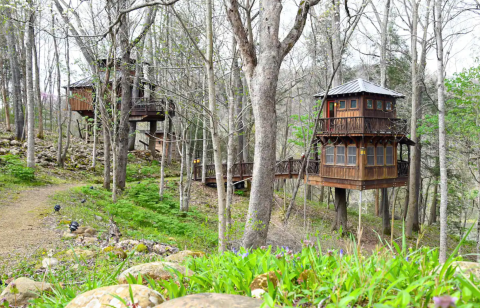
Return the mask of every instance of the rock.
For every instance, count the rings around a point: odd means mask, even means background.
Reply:
[[[20,154],[20,151],[16,149],[11,149],[10,152],[11,155],[16,155]]]
[[[123,299],[127,304],[131,302],[128,284],[98,288],[79,295],[68,304],[65,308],[84,308],[88,307],[93,308],[107,307],[124,308],[128,307],[112,295],[115,295]],[[164,300],[161,294],[142,285],[130,285],[136,307],[147,308],[152,308],[164,302]]]
[[[51,268],[57,266],[59,262],[57,259],[53,258],[46,258],[42,260],[42,267],[45,268]]]
[[[147,246],[145,244],[141,243],[136,247],[136,249],[135,250],[140,253],[148,253],[148,251],[149,251]]]
[[[100,216],[96,215],[94,215],[95,220],[100,221],[102,221],[104,219]]]
[[[169,256],[165,258],[165,261],[172,262],[180,263],[186,260],[187,258],[192,257],[194,258],[201,257],[205,256],[205,253],[201,251],[196,251],[184,250]]]
[[[41,292],[52,291],[52,287],[49,283],[41,282],[36,282],[27,278],[24,277],[13,280],[8,286],[5,290],[1,293],[0,298],[5,298],[9,302],[11,306],[15,305],[20,306],[28,305],[28,301],[39,297]],[[12,288],[13,285],[15,285],[15,289],[19,291],[14,295]]]
[[[69,232],[67,231],[65,231],[62,236],[62,239],[73,239],[77,237],[77,235]]]
[[[250,289],[253,290],[258,289],[262,289],[266,291],[268,290],[268,281],[270,281],[273,285],[276,288],[278,284],[278,279],[277,274],[280,275],[282,274],[278,271],[276,272],[274,271],[270,271],[270,272],[259,275],[256,277],[254,279],[250,285]]]
[[[141,242],[134,240],[125,240],[121,241],[115,245],[117,248],[121,248],[125,250],[130,250],[137,246]]]
[[[107,253],[111,253],[110,252],[117,256],[118,258],[125,259],[127,258],[127,254],[126,253],[123,249],[110,246],[109,246],[105,248],[104,247],[103,252]]]
[[[160,262],[154,262],[137,265],[130,268],[121,273],[117,278],[117,280],[120,284],[127,283],[127,279],[130,275],[136,278],[139,274],[143,277],[147,276],[155,280],[167,280],[174,277],[174,274],[170,271],[173,269],[187,276],[191,276],[194,274],[193,271],[189,270],[182,266],[176,263],[164,262],[158,261]]]
[[[22,143],[16,140],[11,140],[10,143],[11,146],[20,146],[21,144]]]
[[[238,308],[257,308],[261,307],[264,302],[263,300],[257,299],[252,298],[244,296],[227,294],[209,293],[205,293],[201,294],[194,294],[170,300],[154,308],[215,308],[219,307]]]
[[[87,237],[79,236],[76,241],[78,243],[85,246],[91,246],[96,244],[97,242],[97,238],[93,237]]]
[[[478,280],[480,280],[480,263],[475,262],[461,261],[454,261],[456,262],[452,262],[451,266],[456,268],[456,273],[462,273],[468,278],[471,274]]]
[[[67,257],[71,258],[75,258],[75,255],[77,258],[84,259],[90,259],[94,257],[96,253],[90,250],[84,250],[80,248],[74,248],[73,250],[71,249],[67,250],[65,254]]]
[[[256,289],[251,291],[251,296],[254,298],[262,299],[263,298],[263,294],[267,293],[266,292],[265,290],[261,289]]]
[[[4,155],[9,152],[5,149],[1,148],[0,149],[0,155]]]

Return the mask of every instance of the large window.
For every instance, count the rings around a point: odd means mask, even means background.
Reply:
[[[345,163],[345,146],[337,146],[336,149],[337,154],[336,157],[336,164],[339,165],[344,165]]]
[[[367,109],[373,109],[373,100],[369,99],[367,101]]]
[[[393,103],[391,102],[387,102],[386,101],[385,106],[386,111],[392,111],[393,109]]]
[[[326,157],[326,164],[334,164],[334,147],[332,146],[327,146],[325,151]]]
[[[357,150],[356,146],[349,146],[348,149],[348,165],[352,165],[355,166],[357,163]]]
[[[370,166],[374,166],[375,164],[375,147],[371,146],[368,146],[367,149],[367,165]]]
[[[376,109],[379,110],[383,110],[383,101],[379,100],[377,100],[376,103]]]
[[[387,146],[385,149],[385,155],[386,165],[393,165],[393,146]]]
[[[383,166],[384,164],[384,147],[382,146],[378,146],[376,149],[376,165]]]
[[[357,100],[351,100],[350,103],[350,108],[355,109],[357,108]]]
[[[339,109],[345,109],[346,107],[346,101],[342,100],[344,101],[340,101],[339,104]]]

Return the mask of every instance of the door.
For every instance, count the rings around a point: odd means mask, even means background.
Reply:
[[[327,114],[327,118],[329,118],[327,121],[327,129],[328,131],[332,131],[334,124],[334,119],[333,119],[335,116],[335,101],[328,101],[328,107]]]

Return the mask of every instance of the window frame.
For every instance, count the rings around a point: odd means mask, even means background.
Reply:
[[[358,99],[351,99],[350,102],[350,108],[348,109],[358,109]],[[354,107],[352,107],[352,101],[355,101],[356,106]]]
[[[358,147],[357,149],[356,145],[348,145],[347,148],[347,160],[346,165],[349,166],[357,166],[358,162]],[[349,160],[350,156],[351,158],[350,151],[351,148],[355,149],[355,163],[353,164],[350,163],[350,158]]]
[[[367,167],[372,166],[374,167],[376,164],[376,147],[372,145],[368,145],[366,151],[367,163],[366,165]],[[370,157],[368,156],[372,157],[373,156],[373,164],[369,164],[368,158]],[[373,149],[373,154],[374,155],[369,155],[368,150],[369,149]]]
[[[346,149],[345,145],[341,144],[343,145],[339,145],[335,146],[335,165],[339,165],[344,166],[346,165]],[[343,148],[343,163],[344,164],[338,163],[338,156],[339,158],[338,150],[339,148]]]
[[[378,146],[377,145],[375,152],[375,166],[385,166],[385,147],[382,145]],[[381,154],[382,152],[382,164],[380,164],[378,163],[379,155],[379,149],[382,149]]]
[[[335,147],[332,145],[328,145],[326,146],[325,147],[325,165],[334,165],[335,163]],[[328,151],[330,148],[333,149],[333,153],[331,154],[333,157],[333,162],[328,162],[328,155],[329,157]]]
[[[338,103],[338,109],[342,110],[346,110],[347,108],[347,101],[345,100],[339,100]],[[341,102],[345,102],[343,103],[345,104],[343,108],[341,106]]]
[[[373,110],[374,110],[374,100],[372,99],[366,99],[366,109]],[[368,106],[368,102],[370,101],[372,102],[372,106],[370,109]]]
[[[385,110],[388,111],[393,111],[393,102],[391,101],[385,101]],[[390,108],[388,108],[388,106],[390,103]]]
[[[375,108],[377,110],[384,110],[384,101],[382,100],[376,100],[375,103],[376,101]],[[378,108],[378,103],[380,102],[381,104],[381,108]]]
[[[394,149],[393,145],[386,145],[385,148],[385,155],[384,160],[385,166],[393,166],[395,161],[394,153]],[[387,158],[387,148],[391,148],[391,162],[389,165]]]

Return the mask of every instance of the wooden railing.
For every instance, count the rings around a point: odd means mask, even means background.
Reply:
[[[402,119],[390,118],[362,117],[344,117],[342,118],[323,118],[319,120],[319,127],[316,134],[407,134],[407,121]]]
[[[302,159],[287,159],[289,160],[277,161],[275,168],[275,175],[279,177],[286,177],[291,178],[299,175],[301,169],[302,163]],[[233,164],[232,173],[234,178],[241,180],[246,179],[252,177],[253,173],[253,163],[251,162],[246,163],[244,162]],[[319,166],[319,161],[309,160],[307,168],[309,174],[318,174]],[[215,164],[208,164],[206,167],[206,179],[216,179]],[[195,164],[194,169],[194,180],[201,180],[202,164]],[[226,173],[227,168],[226,164],[223,164],[223,177],[226,178]]]
[[[397,169],[398,177],[408,177],[409,173],[409,162],[407,161],[397,161]]]
[[[131,115],[144,115],[150,113],[163,113],[167,105],[168,107],[168,111],[171,116],[174,116],[175,110],[175,105],[172,101],[162,100],[152,100],[144,98],[141,98],[134,100],[132,106]]]

